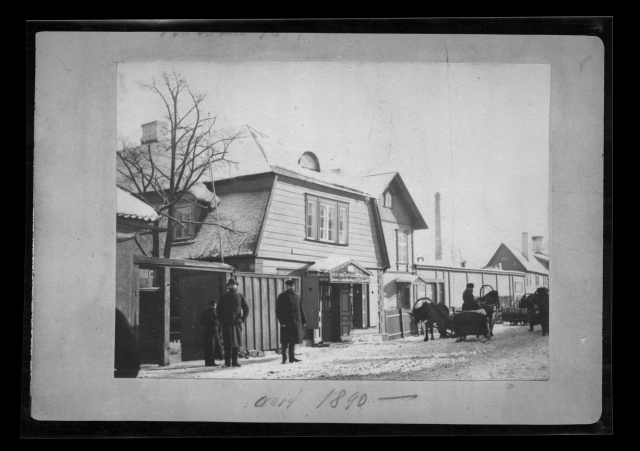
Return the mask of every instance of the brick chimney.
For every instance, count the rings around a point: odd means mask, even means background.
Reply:
[[[527,262],[529,259],[529,252],[528,233],[523,231],[522,236],[522,252],[523,256],[527,259]]]
[[[461,262],[460,263],[462,268],[465,268],[466,266],[466,262],[465,260],[461,260]]]
[[[441,225],[440,200],[440,194],[438,191],[435,195],[435,260],[438,261],[442,260],[442,248]]]
[[[532,247],[533,253],[542,253],[544,250],[543,236],[533,236],[532,239],[533,245]]]
[[[141,125],[142,131],[142,135],[141,144],[148,144],[158,142],[164,139],[168,133],[168,127],[167,123],[160,121],[154,121],[149,123]]]

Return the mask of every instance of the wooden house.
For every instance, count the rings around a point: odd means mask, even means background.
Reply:
[[[531,246],[529,243],[527,233],[522,233],[522,251],[504,243],[500,245],[485,267],[488,268],[501,268],[502,270],[517,271],[525,274],[524,289],[525,293],[528,294],[535,292],[538,287],[549,287],[549,257],[544,251],[541,245],[542,237],[535,237]]]
[[[202,206],[194,215],[202,223],[185,234],[175,238],[170,258],[226,263],[233,266],[237,277],[245,277],[254,282],[263,277],[260,287],[240,285],[239,290],[252,296],[254,305],[252,328],[255,340],[247,346],[273,346],[270,339],[256,340],[258,327],[264,336],[271,336],[274,325],[265,312],[263,293],[268,298],[272,289],[268,277],[296,278],[308,322],[307,343],[349,339],[354,329],[365,329],[375,333],[387,331],[384,311],[387,306],[410,303],[410,297],[403,297],[407,283],[403,277],[414,273],[413,231],[427,226],[398,173],[391,173],[357,178],[338,170],[322,170],[320,161],[314,153],[288,150],[266,136],[248,127],[248,137],[233,144],[230,157],[239,164],[225,169],[225,175],[203,182],[217,197],[215,205]],[[184,206],[198,204],[194,199],[185,199]]]

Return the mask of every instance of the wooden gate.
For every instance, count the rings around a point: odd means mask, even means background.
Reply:
[[[238,282],[238,292],[243,294],[250,309],[250,313],[244,326],[243,333],[244,349],[261,351],[268,350],[275,350],[279,348],[279,328],[275,311],[275,303],[278,295],[284,291],[284,281],[290,279],[296,280],[296,291],[301,289],[300,278],[281,275],[246,273],[235,273],[234,276]]]

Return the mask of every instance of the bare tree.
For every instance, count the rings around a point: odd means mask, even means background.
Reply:
[[[163,118],[165,122],[161,123],[155,138],[141,145],[132,145],[123,141],[120,149],[117,153],[118,186],[143,199],[148,199],[150,194],[161,200],[156,205],[157,212],[165,217],[167,229],[163,252],[165,258],[170,257],[175,227],[184,225],[180,218],[176,217],[175,208],[189,190],[199,183],[211,164],[229,163],[228,156],[229,147],[234,140],[242,137],[240,133],[214,129],[217,117],[211,117],[202,110],[205,94],[193,92],[188,81],[173,70],[171,74],[163,72],[159,79],[153,77],[151,83],[140,85],[160,97],[165,107]],[[155,234],[152,255],[159,256],[159,248],[157,234]]]

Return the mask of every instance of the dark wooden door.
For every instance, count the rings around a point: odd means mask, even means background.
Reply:
[[[164,334],[164,292],[160,289],[153,290],[150,288],[140,290],[139,305],[140,312],[138,333],[140,357],[142,363],[157,364],[161,358],[163,352]]]
[[[370,285],[366,284],[361,285],[362,289],[362,327],[370,327],[369,312],[369,286]]]
[[[348,285],[342,285],[340,291],[340,336],[348,336],[351,334],[352,324],[352,302],[350,286]]]

